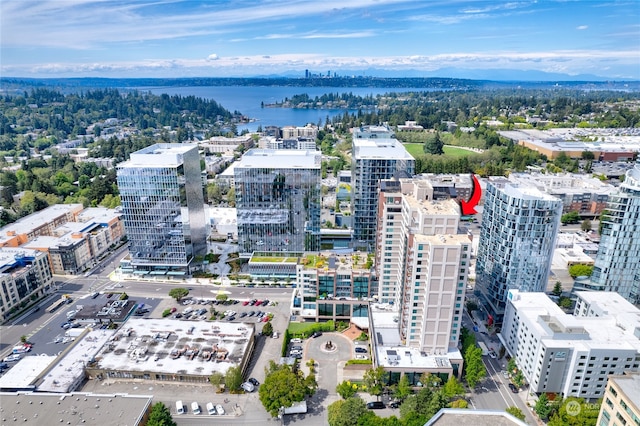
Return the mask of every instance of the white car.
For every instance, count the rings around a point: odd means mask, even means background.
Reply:
[[[21,359],[21,355],[19,354],[12,354],[4,358],[4,362],[13,362],[17,361]]]
[[[218,404],[217,406],[216,404],[216,410],[218,415],[224,415],[225,413],[225,411],[222,405]]]
[[[300,355],[304,352],[303,351],[298,349],[294,349],[290,351],[290,356],[296,355]]]
[[[497,357],[496,353],[492,351],[489,354],[489,355],[492,359],[496,359]]]
[[[363,354],[356,354],[355,357],[355,359],[366,360],[368,359],[368,356]]]
[[[292,343],[302,343],[302,339],[298,338],[294,338],[289,341]]]

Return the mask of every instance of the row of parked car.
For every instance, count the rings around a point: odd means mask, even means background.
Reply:
[[[209,401],[206,405],[207,414],[212,415],[222,415],[226,414],[224,407],[220,404],[215,405]],[[186,414],[187,410],[185,406],[181,400],[176,402],[176,414]],[[202,411],[198,402],[194,401],[191,405],[191,410],[192,414],[197,415],[201,414]]]

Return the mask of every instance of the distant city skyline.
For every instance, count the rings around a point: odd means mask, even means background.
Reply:
[[[283,75],[304,76],[307,69],[314,74],[363,75],[416,75],[450,77],[484,78],[494,70],[510,70],[515,75],[563,74],[570,76],[589,75],[612,79],[640,79],[640,5],[635,1],[523,1],[519,2],[364,0],[310,2],[298,0],[220,1],[172,0],[140,1],[110,0],[3,0],[0,4],[0,75],[30,77],[217,77]],[[500,73],[501,79],[509,78],[510,73]]]

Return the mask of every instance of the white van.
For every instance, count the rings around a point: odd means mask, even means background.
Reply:
[[[254,391],[255,389],[254,385],[252,383],[248,382],[245,382],[241,384],[241,388],[247,392],[250,393]]]
[[[206,408],[209,415],[216,415],[216,409],[213,403],[209,402],[206,404]]]
[[[191,406],[192,412],[192,413],[196,415],[201,413],[200,407],[198,403],[199,402],[192,402]]]
[[[193,308],[189,307],[187,307],[183,312],[184,315],[187,315],[193,312]]]
[[[182,401],[180,400],[178,401],[176,401],[176,413],[179,414],[184,414],[185,412],[185,408]]]

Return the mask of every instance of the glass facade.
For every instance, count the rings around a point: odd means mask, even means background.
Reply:
[[[504,311],[508,290],[513,289],[530,292],[540,292],[546,289],[555,242],[563,206],[561,200],[531,188],[522,188],[509,184],[500,189],[493,182],[489,182],[485,192],[485,201],[477,257],[476,269],[477,281],[476,289],[496,321],[501,321]]]
[[[204,210],[203,186],[200,174],[200,159],[196,145],[168,144],[157,144],[139,151],[131,155],[131,160],[118,166],[118,185],[121,198],[122,213],[128,239],[132,267],[138,271],[146,271],[159,270],[188,272],[188,265],[196,254],[206,255],[206,245],[207,231]]]
[[[602,219],[602,227],[601,238],[592,276],[590,289],[616,292],[634,304],[640,304],[640,163],[637,163],[633,169],[627,172],[624,182],[620,186],[618,191],[611,195]]]
[[[320,153],[316,151],[284,150],[256,150],[247,151],[235,168],[236,201],[239,251],[245,255],[257,251],[318,251],[320,247],[320,205],[321,201],[320,184]]]

